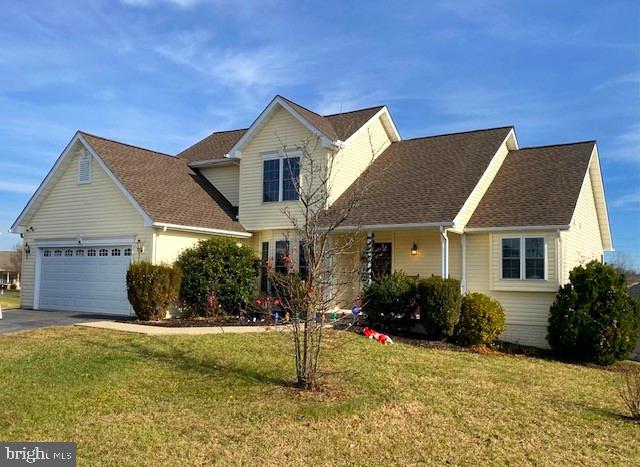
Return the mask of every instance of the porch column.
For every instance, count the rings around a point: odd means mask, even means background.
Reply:
[[[372,283],[372,269],[373,253],[373,249],[374,237],[372,232],[368,230],[367,234],[366,255],[367,255],[366,276],[366,282],[368,285]]]
[[[441,251],[441,276],[445,279],[449,277],[449,269],[448,265],[449,261],[449,241],[447,231],[444,227],[440,227]]]
[[[466,234],[462,233],[461,236],[461,262],[462,260],[461,269],[461,291],[463,294],[467,292],[466,265]]]

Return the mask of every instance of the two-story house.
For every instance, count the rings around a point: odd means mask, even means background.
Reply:
[[[315,140],[312,158],[320,164],[332,164],[327,204],[328,214],[347,202],[366,168],[371,188],[340,229],[362,231],[362,248],[338,259],[345,269],[360,267],[366,243],[374,276],[400,269],[413,276],[441,275],[460,279],[463,291],[481,291],[498,299],[506,309],[507,324],[504,339],[544,347],[548,312],[558,287],[568,280],[570,268],[592,259],[602,260],[603,251],[613,249],[597,147],[594,141],[520,149],[513,126],[403,140],[386,106],[322,116],[278,95],[248,128],[214,133],[174,157],[81,132],[76,133],[10,230],[23,235],[22,307],[130,314],[124,281],[128,263],[139,258],[157,263],[174,261],[181,250],[211,236],[228,236],[252,247],[257,256],[278,266],[284,256],[290,254],[295,265],[299,262],[284,207],[295,210],[299,206],[295,186],[300,173],[295,150],[305,141]],[[351,286],[336,298],[336,306],[348,306],[362,288],[362,277],[354,276]]]

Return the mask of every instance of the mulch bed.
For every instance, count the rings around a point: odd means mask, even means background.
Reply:
[[[173,318],[165,320],[153,321],[144,321],[140,320],[126,321],[127,323],[151,326],[176,328],[187,327],[210,327],[233,326],[270,326],[288,324],[282,320],[278,321],[277,324],[271,320],[256,320],[256,321],[230,317],[228,318]]]

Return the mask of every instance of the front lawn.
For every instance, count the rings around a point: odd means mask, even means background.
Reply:
[[[5,290],[3,294],[0,295],[0,305],[3,310],[10,309],[19,308],[20,304],[20,292],[18,291]]]
[[[613,371],[522,357],[487,355],[421,348],[400,344],[387,347],[352,334],[329,332],[331,349],[324,354],[331,371],[324,392],[301,394],[287,385],[294,373],[287,353],[290,336],[279,334],[213,335],[189,337],[154,337],[72,327],[0,336],[0,438],[4,441],[53,440],[78,442],[79,465],[210,465],[217,464],[272,465],[475,465],[479,464],[598,465],[606,464],[637,465],[640,460],[640,426],[623,417],[624,410],[616,395],[617,374]]]

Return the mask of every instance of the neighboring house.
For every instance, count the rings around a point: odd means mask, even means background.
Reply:
[[[310,137],[319,139],[313,157],[322,165],[333,159],[328,215],[343,204],[373,157],[368,180],[372,186],[356,212],[340,227],[345,231],[362,228],[362,252],[369,238],[373,254],[340,255],[337,271],[360,267],[370,257],[374,275],[400,270],[419,277],[438,275],[460,279],[463,291],[481,291],[498,299],[506,309],[507,326],[503,339],[545,347],[548,311],[559,285],[567,281],[570,268],[592,259],[602,260],[603,251],[613,249],[597,147],[595,141],[519,149],[514,127],[508,127],[402,140],[386,106],[322,116],[277,95],[249,128],[211,134],[174,157],[81,132],[74,136],[11,229],[25,237],[22,307],[129,313],[123,274],[131,258],[172,263],[180,251],[201,239],[219,235],[233,237],[252,247],[262,260],[274,260],[276,268],[286,254],[298,265],[296,240],[287,234],[291,224],[281,210],[299,207],[291,177],[298,177],[297,166],[290,170],[283,162],[282,146],[289,148],[288,157],[295,158],[295,148]],[[361,278],[354,278],[350,288],[335,298],[337,306],[348,306],[361,291]]]
[[[19,261],[16,257],[19,253],[15,251],[0,251],[0,288],[5,289],[13,288],[14,289],[20,289],[20,266]]]

